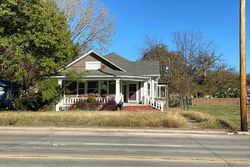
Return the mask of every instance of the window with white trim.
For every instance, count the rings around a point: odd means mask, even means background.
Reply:
[[[101,68],[101,62],[99,61],[86,61],[86,70],[97,70]]]

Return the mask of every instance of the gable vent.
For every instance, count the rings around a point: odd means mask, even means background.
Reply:
[[[86,61],[86,70],[97,70],[101,68],[101,62],[99,61]]]

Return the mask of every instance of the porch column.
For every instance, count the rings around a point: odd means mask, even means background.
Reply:
[[[120,88],[120,79],[115,79],[116,83],[116,89],[115,100],[118,105],[121,101],[121,96],[120,93],[121,95],[120,91],[121,93]]]
[[[140,82],[140,102],[144,101],[143,100],[144,92],[143,94],[144,90],[143,83],[145,82]]]
[[[60,87],[61,88],[62,88],[62,84],[63,86],[62,81],[63,83],[62,79],[58,79],[58,84]]]
[[[148,87],[148,83],[145,81],[143,84],[143,95],[144,97],[147,96],[148,89],[147,85]]]
[[[155,95],[155,87],[154,80],[151,80],[151,97],[154,101]]]

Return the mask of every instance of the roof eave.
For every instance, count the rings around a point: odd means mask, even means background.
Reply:
[[[73,61],[65,67],[59,70],[60,73],[63,69],[64,70],[68,68],[77,62],[81,60],[92,53],[93,53],[103,59],[111,64],[117,68],[123,71],[124,72],[126,72],[124,69],[118,66],[109,60],[97,53],[92,50],[90,50],[90,51],[81,56],[80,57]]]

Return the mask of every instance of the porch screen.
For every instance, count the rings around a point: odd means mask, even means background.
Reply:
[[[101,95],[107,95],[108,94],[107,89],[108,84],[106,83],[109,81],[101,81]]]
[[[88,82],[88,91],[86,92],[91,93],[98,93],[98,82],[96,81],[92,81]]]
[[[65,88],[65,93],[69,95],[76,95],[77,93],[77,82],[75,81],[65,81],[65,85],[66,89]]]
[[[116,85],[115,81],[109,81],[109,94],[115,94],[116,92],[116,86],[115,83]]]
[[[83,82],[79,82],[78,88],[79,87],[78,93],[81,94],[85,94],[85,83]]]

